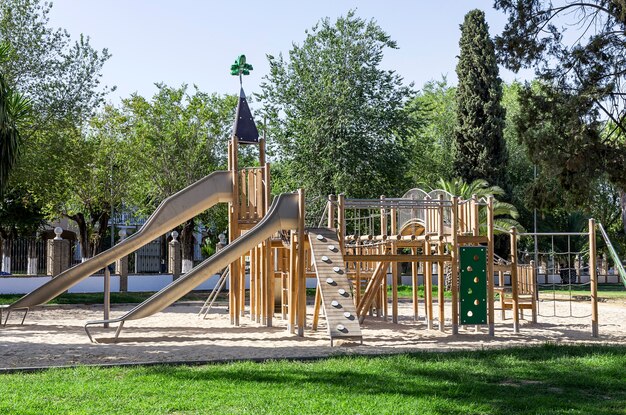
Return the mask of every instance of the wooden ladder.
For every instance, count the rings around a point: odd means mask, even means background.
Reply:
[[[323,307],[327,322],[327,328],[332,347],[336,339],[346,339],[359,340],[362,344],[362,334],[352,295],[351,286],[346,271],[342,251],[335,231],[327,228],[308,229],[309,239],[313,261],[315,266],[318,286],[321,294]]]

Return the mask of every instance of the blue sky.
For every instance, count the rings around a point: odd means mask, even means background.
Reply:
[[[397,71],[408,83],[413,81],[418,89],[427,81],[446,75],[451,83],[456,83],[455,65],[458,52],[459,26],[468,10],[478,8],[485,11],[492,36],[501,31],[505,23],[505,16],[492,8],[493,0],[376,0],[267,1],[133,0],[55,0],[51,15],[51,26],[66,28],[75,39],[81,33],[90,36],[91,44],[98,49],[107,48],[112,56],[103,69],[103,84],[118,86],[109,99],[114,103],[134,92],[149,97],[156,92],[155,81],[173,86],[197,84],[204,92],[237,93],[238,79],[229,75],[229,66],[242,52],[254,66],[254,72],[243,81],[246,93],[258,92],[262,78],[268,71],[266,54],[287,53],[294,42],[301,43],[308,28],[324,17],[336,18],[355,8],[358,17],[375,20],[398,44],[399,50],[387,50],[382,66]],[[528,73],[517,75],[501,69],[501,77],[507,82],[528,77]]]

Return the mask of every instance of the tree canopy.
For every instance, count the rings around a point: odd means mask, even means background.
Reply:
[[[457,109],[455,171],[458,176],[469,182],[482,178],[491,184],[503,185],[504,173],[506,169],[507,154],[503,136],[505,113],[501,105],[502,89],[493,43],[489,35],[484,13],[480,10],[473,10],[467,13],[461,26],[460,53],[456,70],[458,78],[458,85],[456,93]]]
[[[495,38],[500,61],[513,71],[533,67],[539,81],[533,85],[527,84],[520,94],[523,111],[517,121],[520,138],[528,148],[534,161],[539,164],[543,173],[555,178],[580,204],[587,203],[598,182],[606,178],[620,189],[623,221],[626,227],[626,177],[623,173],[626,167],[626,130],[624,122],[626,107],[626,47],[626,3],[613,0],[595,0],[584,2],[530,0],[526,1],[508,0],[495,0],[495,7],[508,14],[508,22],[501,35]]]
[[[367,21],[357,17],[352,11],[333,22],[327,17],[308,30],[302,44],[294,44],[288,58],[269,56],[270,72],[263,80],[261,98],[271,126],[272,152],[281,164],[277,178],[288,182],[283,186],[292,189],[297,186],[305,187],[309,195],[325,196],[331,193],[345,193],[352,197],[376,196],[384,192],[399,192],[406,188],[406,167],[408,163],[405,139],[418,123],[405,104],[415,95],[411,86],[405,86],[401,77],[393,71],[380,68],[385,50],[398,48],[396,44],[373,20]]]

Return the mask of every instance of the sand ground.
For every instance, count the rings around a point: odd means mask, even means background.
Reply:
[[[558,302],[540,301],[538,323],[522,321],[520,333],[514,333],[511,319],[501,320],[500,311],[496,311],[495,337],[489,337],[486,327],[462,327],[458,335],[452,335],[450,322],[446,321],[444,332],[439,332],[437,320],[432,330],[428,330],[423,315],[423,303],[419,304],[421,317],[417,322],[413,321],[411,303],[400,303],[398,325],[379,318],[368,317],[362,327],[363,344],[345,344],[330,348],[323,316],[317,333],[307,329],[303,338],[288,333],[285,322],[276,315],[273,327],[268,328],[251,321],[248,316],[242,317],[240,327],[231,326],[225,305],[217,306],[205,320],[197,316],[201,303],[187,303],[174,305],[155,315],[141,320],[127,322],[117,343],[111,342],[115,329],[94,328],[97,345],[90,342],[83,328],[85,321],[102,319],[102,306],[43,306],[31,311],[24,325],[19,325],[20,317],[14,314],[6,327],[0,329],[0,368],[65,366],[87,364],[117,364],[124,363],[217,361],[235,359],[302,358],[343,354],[379,354],[429,350],[434,351],[498,348],[547,343],[626,344],[626,299],[599,303],[599,338],[591,337],[590,302]],[[113,305],[111,317],[119,316],[133,306]],[[307,323],[311,323],[311,306]]]

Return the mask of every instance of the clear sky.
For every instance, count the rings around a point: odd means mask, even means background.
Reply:
[[[112,56],[103,69],[103,83],[118,88],[109,98],[114,103],[134,92],[150,97],[157,91],[153,84],[160,81],[172,86],[197,84],[204,92],[237,93],[238,79],[229,74],[229,68],[239,54],[244,54],[255,69],[244,81],[246,93],[258,92],[262,77],[268,73],[266,54],[287,54],[293,43],[302,43],[306,31],[323,17],[336,18],[355,8],[358,17],[375,20],[398,44],[399,50],[387,50],[383,64],[386,69],[395,69],[408,83],[413,81],[418,89],[427,81],[446,75],[451,83],[456,83],[455,67],[458,53],[459,27],[468,11],[475,8],[484,9],[492,36],[500,32],[505,24],[505,16],[492,8],[493,0],[315,0],[311,1],[245,0],[234,1],[210,0],[55,0],[51,15],[51,26],[66,28],[74,39],[82,33],[90,37],[92,46],[99,49],[108,48]],[[525,77],[501,69],[501,77],[507,82]]]

